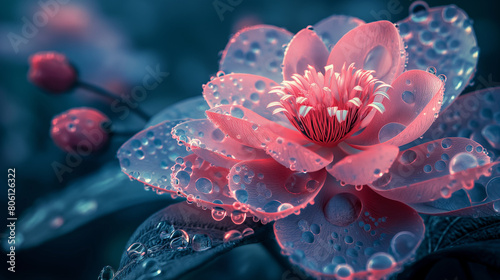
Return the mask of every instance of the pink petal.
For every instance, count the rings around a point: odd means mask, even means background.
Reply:
[[[353,29],[366,23],[358,18],[348,16],[338,15],[333,15],[327,18],[326,18],[314,25],[314,30],[320,37],[326,46],[330,49],[348,32]]]
[[[271,88],[278,85],[276,82],[264,77],[248,74],[228,74],[214,79],[204,86],[203,93],[205,99],[211,108],[217,107],[219,105],[225,105],[229,104],[236,105],[241,105],[246,108],[253,111],[267,119],[282,124],[282,125],[292,127],[289,121],[282,112],[273,115],[273,110],[266,107],[269,103],[279,101],[280,97],[274,92],[269,92]]]
[[[208,120],[192,120],[180,124],[174,127],[172,131],[172,136],[179,141],[188,147],[196,154],[205,160],[217,166],[229,168],[239,161],[246,160],[260,159],[269,157],[264,151],[243,145],[239,142],[229,137],[226,137],[224,133]]]
[[[319,147],[310,143],[298,132],[284,127],[272,122],[241,106],[235,105],[223,105],[207,111],[208,118],[220,129],[230,137],[248,146],[263,149],[272,157],[283,165],[293,170],[304,171],[316,171],[328,165],[332,160],[332,151],[317,148]],[[308,143],[308,147],[301,146]]]
[[[388,173],[383,175],[380,179],[370,184],[382,196],[407,203],[414,203],[432,201],[443,197],[447,197],[461,188],[469,189],[473,187],[473,181],[488,173],[490,159],[479,144],[467,138],[445,138],[420,145],[400,152],[396,161],[390,168]]]
[[[274,226],[275,234],[279,244],[291,261],[319,279],[330,278],[335,275],[346,277],[344,279],[368,279],[368,273],[375,279],[380,279],[385,275],[393,272],[406,261],[411,258],[423,238],[424,230],[423,221],[415,211],[402,203],[386,199],[378,195],[367,187],[358,192],[350,185],[342,186],[329,175],[322,190],[316,197],[314,204],[302,210],[299,215],[291,215],[276,222]]]
[[[349,155],[345,157],[331,167],[327,167],[327,171],[337,179],[351,185],[364,185],[372,182],[380,177],[382,173],[386,172],[391,166],[399,152],[399,148],[397,146],[387,145],[379,145],[370,148],[357,154]]]
[[[391,22],[385,21],[377,21],[375,22],[362,25],[350,31],[342,37],[338,43],[333,48],[328,59],[327,65],[333,64],[336,72],[340,72],[344,64],[349,65],[353,63],[356,68],[361,68],[365,70],[375,70],[374,76],[388,84],[390,84],[403,72],[405,64],[404,45],[396,27]]]
[[[244,204],[248,207],[250,213],[265,222],[279,219],[287,216],[307,206],[314,198],[323,186],[327,174],[323,169],[319,171],[310,173],[302,173],[294,172],[275,161],[271,159],[240,162],[232,167],[229,176],[229,187],[232,194],[238,201]]]
[[[283,73],[283,80],[292,80],[292,75],[295,74],[303,75],[309,65],[313,66],[317,71],[322,71],[326,65],[328,57],[328,51],[325,45],[314,31],[307,28],[298,32],[291,40],[285,52],[283,63],[284,64]]]
[[[425,2],[419,2],[410,7],[410,14],[413,8],[421,8],[420,12],[413,14],[398,23],[400,33],[407,45],[408,60],[407,69],[419,69],[424,70],[431,66],[437,68],[437,74],[443,74],[447,76],[442,108],[443,109],[450,105],[469,83],[475,73],[478,57],[479,49],[477,45],[474,31],[472,27],[472,22],[464,11],[454,5],[450,5],[432,8],[429,8]]]
[[[482,177],[475,181],[473,189],[467,190],[462,189],[455,192],[448,198],[441,198],[431,202],[410,204],[413,208],[422,213],[432,215],[441,215],[477,217],[499,216],[500,212],[500,162],[494,162],[487,165],[491,167],[491,175]]]
[[[178,157],[183,157],[189,154],[184,146],[179,146],[176,140],[172,138],[171,133],[172,128],[185,120],[167,121],[148,128],[138,133],[122,145],[118,151],[117,156],[120,162],[122,171],[127,174],[130,178],[137,180],[155,189],[159,192],[169,192],[173,194],[178,192],[170,186],[170,181],[171,169]]]
[[[381,115],[378,111],[363,132],[356,136],[349,138],[346,142],[352,145],[358,145],[362,146],[383,143],[400,146],[410,142],[419,137],[429,128],[439,112],[441,99],[443,94],[443,83],[438,77],[424,71],[416,70],[412,70],[403,73],[393,82],[392,87],[388,90],[389,100],[384,101],[384,105],[387,110]]]
[[[284,29],[267,25],[258,25],[246,28],[240,31],[231,38],[224,51],[220,63],[220,70],[226,73],[247,73],[267,77],[277,82],[282,82],[281,67],[283,59],[283,45],[288,43],[292,37],[291,33]]]
[[[213,218],[217,220],[221,220],[226,216],[231,216],[234,222],[238,224],[242,223],[246,217],[246,212],[240,211],[240,204],[233,199],[229,191],[227,177],[229,170],[225,168],[213,166],[209,162],[205,161],[196,155],[192,154],[178,160],[174,167],[174,171],[171,176],[172,186],[178,190],[182,195],[186,197],[188,203],[195,203],[199,207],[205,207],[211,209]]]
[[[417,144],[426,142],[444,137],[464,137],[472,139],[482,145],[489,153],[492,158],[496,158],[500,153],[500,87],[494,87],[462,95],[443,112],[439,116],[429,129],[423,136],[422,139],[416,139],[413,144]]]

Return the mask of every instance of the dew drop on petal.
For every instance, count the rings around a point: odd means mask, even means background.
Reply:
[[[212,241],[210,237],[206,234],[195,234],[192,239],[192,244],[191,246],[194,251],[204,251],[211,248],[212,246]]]
[[[413,233],[407,231],[403,231],[398,233],[391,239],[391,251],[400,259],[405,259],[408,255],[412,253],[413,249],[417,246],[418,241],[416,237]]]
[[[324,207],[324,213],[327,220],[331,223],[338,226],[345,226],[350,224],[355,221],[358,217],[361,211],[362,206],[361,202],[358,197],[352,194],[348,193],[341,193],[333,196]]]
[[[195,183],[195,186],[197,190],[203,193],[207,194],[212,192],[213,186],[212,182],[209,179],[205,178],[201,177],[203,178],[198,178]]]
[[[131,259],[138,259],[144,257],[147,251],[145,245],[139,242],[135,242],[128,247],[127,252],[127,256]]]
[[[476,157],[469,153],[463,152],[458,154],[457,154],[450,160],[449,169],[450,174],[454,174],[461,171],[471,168],[477,167],[478,166],[478,162]]]
[[[382,252],[378,252],[380,253],[376,253],[369,258],[367,264],[367,269],[368,271],[373,270],[383,270],[391,268],[395,263],[395,262],[394,258],[390,255],[386,253]]]
[[[242,235],[240,231],[236,230],[229,230],[231,231],[227,231],[224,235],[223,242],[225,243],[240,240],[242,237]]]

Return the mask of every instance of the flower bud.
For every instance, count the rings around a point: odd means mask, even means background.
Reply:
[[[80,155],[85,156],[100,150],[109,142],[109,132],[110,121],[107,116],[95,109],[82,107],[71,109],[53,118],[50,131],[51,136],[55,144],[64,151],[71,153],[76,153]]]
[[[40,88],[53,93],[61,93],[70,90],[75,84],[77,80],[77,72],[67,60],[65,55],[54,52],[39,52],[30,57],[29,60],[30,68],[28,74],[28,80]]]

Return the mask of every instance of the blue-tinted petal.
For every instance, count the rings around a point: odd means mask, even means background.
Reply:
[[[472,140],[466,138],[452,137],[429,142],[400,152],[388,172],[369,185],[381,195],[387,198],[407,203],[414,203],[431,201],[447,196],[456,191],[463,188],[467,189],[472,187],[471,182],[488,172],[490,159],[484,152],[481,146]]]
[[[475,181],[472,189],[468,190],[460,190],[452,194],[450,198],[447,199],[443,198],[431,202],[415,204],[409,204],[415,209],[420,212],[425,214],[436,215],[467,216],[476,217],[496,216],[500,215],[500,162],[495,162],[491,164],[491,175],[484,176]]]
[[[464,137],[472,139],[480,144],[488,151],[488,155],[494,159],[496,159],[500,153],[500,87],[495,87],[469,93],[459,97],[455,102],[450,105],[446,111],[442,112],[426,133],[421,138],[414,141],[409,146],[415,145],[444,137]]]
[[[266,77],[279,83],[282,81],[281,68],[284,52],[284,46],[289,42],[292,37],[291,33],[284,29],[267,25],[256,25],[240,31],[231,38],[224,51],[220,63],[220,70],[227,74],[232,73],[244,73],[253,74]]]
[[[165,192],[176,193],[176,190],[172,188],[170,184],[171,168],[175,163],[177,158],[185,156],[189,154],[186,150],[185,146],[179,146],[176,140],[172,138],[171,134],[172,128],[184,120],[178,120],[176,121],[166,121],[157,125],[148,128],[138,133],[122,145],[118,151],[117,156],[120,162],[121,170],[131,178],[135,179],[156,189]]]
[[[316,277],[331,277],[335,275],[345,277],[345,279],[367,279],[368,270],[377,279],[396,270],[403,263],[411,258],[423,237],[424,229],[422,220],[414,210],[404,204],[383,198],[366,186],[360,191],[355,190],[354,186],[348,185],[342,186],[330,176],[322,190],[317,196],[314,204],[304,209],[297,215],[292,215],[280,220],[275,223],[275,234],[280,245],[291,261]]]
[[[472,27],[472,22],[464,11],[454,5],[442,6],[433,8],[429,8],[426,3],[419,1],[413,3],[410,8],[410,16],[402,21],[398,22],[400,33],[407,45],[408,60],[407,69],[418,69],[425,70],[429,67],[435,67],[437,71],[436,75],[443,74],[447,77],[444,96],[443,100],[442,111],[449,106],[468,84],[474,74],[477,62],[479,50],[476,43],[475,33]]]
[[[252,160],[256,159],[269,158],[265,151],[244,145],[237,141],[231,138],[226,136],[223,132],[207,119],[195,120],[184,122],[174,127],[172,131],[173,137],[191,149],[191,151],[207,161],[215,165],[227,168],[231,168],[236,163],[243,160]]]
[[[62,191],[40,198],[38,203],[25,211],[21,216],[16,225],[16,249],[26,249],[40,244],[69,232],[104,215],[135,205],[150,201],[162,200],[171,201],[169,196],[152,195],[140,188],[136,182],[131,182],[127,176],[120,171],[116,163],[110,163],[97,172],[72,183]],[[3,247],[7,248],[11,246],[5,242]]]
[[[342,15],[333,15],[319,22],[314,25],[314,31],[317,33],[329,50],[337,43],[340,39],[344,35],[351,30],[361,25],[365,24],[365,22],[355,17],[346,16]]]
[[[206,161],[194,154],[191,154],[179,160],[174,166],[174,170],[172,174],[172,186],[187,198],[187,203],[196,203],[197,206],[210,209],[212,210],[212,217],[216,220],[220,220],[227,216],[231,218],[235,223],[239,224],[246,220],[247,214],[245,209],[242,209],[241,204],[236,202],[231,193],[228,187],[228,176],[229,170],[225,168],[212,165],[210,162]]]
[[[248,221],[240,225],[235,225],[228,220],[216,222],[210,218],[210,212],[182,203],[178,203],[158,212],[150,217],[139,226],[126,245],[127,250],[123,253],[119,268],[115,274],[115,280],[158,279],[178,279],[199,266],[208,263],[218,256],[236,247],[246,244],[262,241],[269,229],[261,225]]]
[[[208,105],[202,96],[194,97],[180,101],[174,104],[167,107],[152,117],[146,125],[145,128],[156,125],[167,120],[176,120],[189,118],[196,119],[206,118],[205,111],[209,109]]]

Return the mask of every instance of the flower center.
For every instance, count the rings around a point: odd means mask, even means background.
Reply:
[[[309,139],[322,146],[333,146],[367,125],[373,115],[369,113],[376,110],[382,113],[386,110],[381,102],[384,97],[389,98],[385,91],[391,86],[373,77],[373,72],[361,69],[355,69],[353,63],[349,67],[343,66],[341,73],[334,72],[333,65],[326,66],[324,74],[316,71],[313,66],[309,66],[304,75],[294,74],[292,77],[293,81],[284,81],[280,86],[274,87],[271,91],[281,96],[280,101],[270,103],[268,107],[275,107],[273,114],[283,112],[292,124]]]

